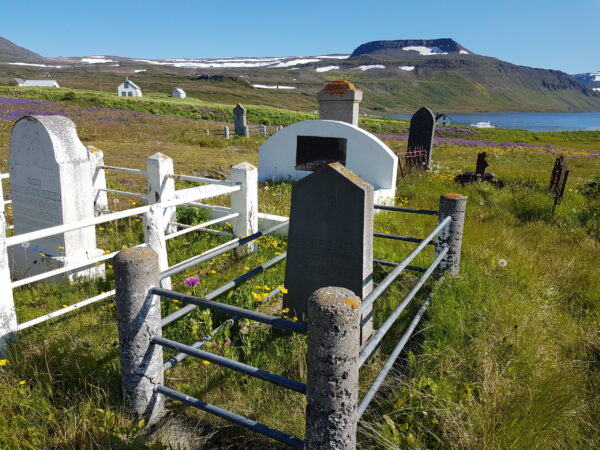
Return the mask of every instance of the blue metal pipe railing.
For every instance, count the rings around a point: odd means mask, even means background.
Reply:
[[[284,377],[228,358],[205,351],[197,349],[181,343],[158,336],[151,337],[152,343],[176,350],[201,359],[242,373],[257,378],[267,381],[302,394],[306,394],[306,385],[297,381],[289,379]]]
[[[370,357],[381,341],[406,307],[418,292],[449,251],[446,246],[439,254],[410,291],[370,339],[364,348],[360,351],[359,358],[359,366],[362,366],[369,357]]]
[[[419,214],[428,215],[438,215],[438,211],[421,209],[406,208],[400,207],[396,207],[381,205],[374,205],[374,209],[402,212]]]
[[[218,288],[212,291],[203,297],[204,300],[212,300],[226,292],[238,286],[249,279],[257,275],[286,258],[287,252],[285,252],[243,274],[239,277],[229,282],[222,285]],[[161,324],[164,327],[186,315],[197,307],[197,305],[192,303],[169,315],[162,319]],[[179,293],[170,290],[166,292],[172,293],[171,295]],[[174,298],[167,295],[164,295],[170,298]],[[198,297],[190,297],[194,299]]]
[[[405,259],[397,265],[361,303],[361,312],[365,312],[371,307],[374,302],[387,288],[418,255],[427,244],[430,241],[445,227],[450,223],[452,217],[448,216],[436,226],[436,228],[425,238],[421,242],[418,246],[413,249]]]
[[[392,368],[396,360],[404,348],[416,327],[422,318],[431,301],[431,295],[429,295],[411,322],[409,326],[385,363],[382,369],[369,389],[359,404],[357,413],[359,418],[360,419],[376,393]]]
[[[161,279],[168,278],[189,268],[211,259],[250,242],[279,230],[289,225],[289,220],[269,228],[263,231],[260,231],[246,237],[237,239],[212,251],[206,253],[181,262],[174,265],[165,271],[161,273]]]
[[[190,347],[196,349],[200,348],[212,340],[213,336],[217,334],[222,328],[235,324],[240,318],[239,316],[234,316],[221,323],[221,324],[211,331],[210,335],[206,335],[200,340],[190,345]],[[163,365],[163,371],[166,371],[170,369],[175,365],[182,361],[190,355],[186,353],[181,352],[166,361]],[[262,301],[263,303],[282,291],[278,288],[276,288],[269,293],[269,295]],[[261,302],[255,302],[253,306],[255,307]]]
[[[399,265],[399,263],[376,259],[374,259],[373,263],[377,263],[382,265],[387,266],[395,267]],[[422,273],[426,271],[426,269],[421,267],[413,266],[410,265],[406,266],[407,271],[408,270],[414,271]]]
[[[164,395],[173,399],[194,407],[241,426],[269,437],[297,449],[303,449],[305,444],[302,440],[242,416],[236,414],[190,396],[186,395],[162,385],[155,386],[155,392]]]
[[[273,327],[305,334],[307,333],[307,326],[299,322],[295,322],[279,317],[265,314],[235,306],[217,302],[173,291],[158,287],[154,287],[149,291],[153,294],[169,298],[176,299],[189,304],[206,308],[234,315],[267,324]],[[166,316],[164,320],[172,316]]]
[[[374,237],[389,239],[403,241],[407,242],[420,243],[424,240],[423,239],[394,235],[379,233],[373,233]],[[430,241],[426,244],[431,245],[436,245],[436,241]]]

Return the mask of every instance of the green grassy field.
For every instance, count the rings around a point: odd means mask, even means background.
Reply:
[[[597,268],[600,234],[600,199],[597,192],[585,196],[579,188],[600,175],[600,158],[587,153],[598,149],[595,133],[552,134],[485,129],[471,137],[474,147],[446,141],[434,147],[434,171],[398,179],[396,204],[435,210],[440,194],[457,191],[468,196],[461,274],[434,286],[433,306],[360,426],[360,448],[598,448],[600,444],[600,279]],[[192,448],[280,448],[272,441],[176,403],[169,403],[169,416],[158,426],[147,428],[129,419],[122,408],[114,303],[112,299],[22,332],[10,353],[0,363],[0,448],[175,448],[184,442]],[[29,105],[47,110],[59,109],[76,121],[82,142],[104,149],[106,164],[142,168],[146,157],[159,150],[175,159],[176,172],[220,176],[228,173],[230,165],[243,161],[257,163],[257,151],[264,137],[225,139],[203,135],[203,130],[230,120],[231,105],[203,105],[219,114],[191,118],[203,106],[191,100],[182,107],[167,98],[144,99],[143,107],[129,100],[121,103],[77,91],[75,99],[37,98],[56,102],[60,105]],[[304,432],[304,397],[189,357],[166,375],[168,386],[303,438]],[[218,334],[207,349],[300,381],[306,380],[305,340],[298,336],[281,336],[253,323],[243,322]],[[261,238],[257,254],[239,260],[232,252],[174,278],[174,289],[201,295],[285,250],[287,241],[280,237]],[[107,281],[36,285],[17,289],[14,296],[20,323],[111,288],[112,268],[107,266]],[[219,299],[225,302],[283,315],[280,296],[255,304],[255,298],[283,282],[283,263]],[[566,147],[570,177],[564,202],[551,214],[552,197],[545,191],[557,148],[479,145],[476,140],[525,142]],[[97,227],[99,248],[115,250],[141,242],[143,234],[139,217]],[[375,231],[422,237],[435,225],[433,217],[383,213],[376,215]],[[164,330],[166,337],[191,344],[225,318],[198,311]],[[507,186],[499,191],[488,184],[456,185],[451,178],[462,170],[471,169],[479,151],[487,151],[491,169]],[[220,243],[228,238],[193,233],[168,242],[171,265]],[[370,363],[361,372],[361,391],[367,388],[421,301],[422,294],[400,320]],[[290,183],[260,185],[259,202],[261,211],[288,215],[291,187]],[[417,278],[408,272],[376,306],[376,323],[380,323]],[[377,240],[374,251],[376,258],[399,261],[413,248],[412,244]],[[367,117],[363,125],[381,134],[402,135],[406,122]],[[250,120],[259,122],[304,119],[298,113],[258,108]],[[143,182],[128,175],[108,173],[108,186],[143,192]],[[0,121],[0,166],[5,172],[11,121]],[[183,286],[182,279],[193,274],[202,280],[194,290]],[[182,304],[163,299],[163,315],[178,309]],[[405,151],[406,140],[384,139],[396,151]],[[415,263],[425,266],[433,255],[430,248]],[[376,266],[375,281],[381,280],[390,269]],[[149,113],[154,106],[163,116],[129,113],[120,109]],[[132,203],[120,196],[119,209]],[[1,97],[13,91],[0,90]]]

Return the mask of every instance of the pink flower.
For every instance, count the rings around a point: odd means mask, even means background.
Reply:
[[[230,347],[232,344],[232,342],[230,338],[226,338],[224,342],[227,347]]]
[[[194,276],[190,277],[189,277],[184,280],[184,285],[187,287],[194,287],[199,284],[199,278]]]

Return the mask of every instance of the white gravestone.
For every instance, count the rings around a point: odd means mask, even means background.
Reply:
[[[372,186],[375,190],[374,199],[376,204],[392,205],[394,202],[397,172],[397,157],[389,147],[374,135],[353,125],[344,122],[327,120],[312,120],[297,123],[286,127],[269,138],[259,149],[259,181],[296,181],[331,163],[339,162]]]
[[[75,124],[68,118],[61,116],[24,116],[16,122],[11,133],[9,164],[11,192],[13,204],[15,234],[21,234],[77,221],[94,218],[93,168],[88,151],[78,138]],[[81,229],[38,239],[18,247],[10,247],[12,278],[21,279],[60,267],[84,262],[103,253],[96,245],[95,226],[90,226]],[[72,278],[104,276],[104,265],[93,266],[68,275]]]

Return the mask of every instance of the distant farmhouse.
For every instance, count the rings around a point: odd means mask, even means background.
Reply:
[[[15,80],[20,87],[45,87],[60,88],[59,84],[54,80],[25,80],[16,78]]]
[[[180,88],[174,88],[172,92],[172,97],[177,98],[186,98],[186,94],[184,90]]]
[[[126,78],[126,80],[118,86],[118,95],[125,97],[142,97],[142,92],[140,88],[134,83]]]
[[[438,113],[437,113],[435,118],[436,124],[437,125],[446,126],[451,125],[452,121],[450,117],[444,114]]]

